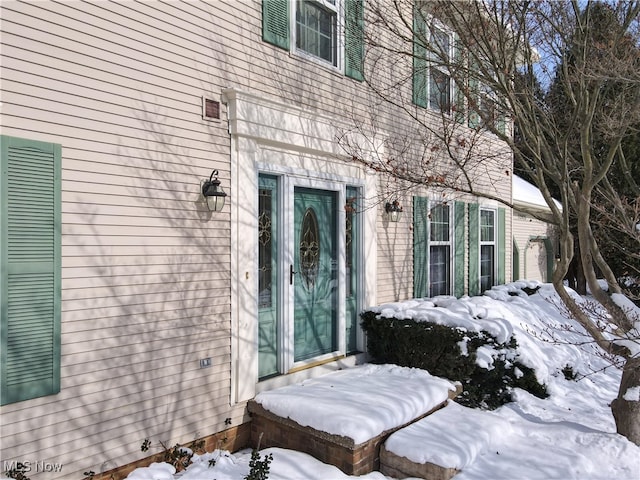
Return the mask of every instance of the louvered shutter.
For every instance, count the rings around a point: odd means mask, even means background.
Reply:
[[[457,123],[464,124],[466,119],[466,105],[465,92],[467,75],[465,74],[464,53],[462,42],[456,34],[454,42],[454,66],[453,70],[454,84],[454,117]]]
[[[519,250],[516,239],[514,236],[512,247],[512,281],[516,281],[520,279],[520,263]]]
[[[464,295],[464,280],[465,274],[464,270],[465,260],[465,246],[464,242],[465,238],[465,206],[464,202],[456,201],[454,205],[454,250],[455,254],[454,265],[454,295],[459,298]]]
[[[364,17],[363,0],[346,0],[345,5],[345,16],[346,20],[345,31],[345,75],[361,82],[364,78],[363,62],[364,58]]]
[[[413,203],[414,225],[413,233],[414,239],[413,243],[414,267],[414,298],[424,297],[428,295],[428,278],[427,274],[428,270],[428,238],[427,234],[428,210],[428,202],[427,198],[421,197],[413,197]]]
[[[289,2],[286,0],[263,0],[262,5],[262,17],[263,23],[262,28],[263,40],[284,49],[289,50],[290,46],[289,27]]]
[[[0,140],[2,177],[0,192],[2,213],[0,242],[1,260],[1,325],[0,358],[1,404],[7,404],[59,392],[60,386],[60,177],[61,149],[59,145],[1,136]]]
[[[506,117],[504,113],[500,112],[498,112],[497,116],[496,127],[497,129],[500,134],[505,135],[506,133]]]
[[[506,265],[506,212],[505,208],[498,208],[498,230],[497,247],[498,271],[497,284],[501,285],[505,283]]]
[[[469,264],[468,268],[469,274],[469,278],[468,295],[473,296],[479,294],[479,244],[480,240],[479,231],[479,205],[475,203],[468,205],[468,218],[469,232],[468,236],[469,246]]]
[[[480,83],[478,78],[479,66],[476,62],[471,61],[468,72],[469,74],[468,82],[469,96],[469,101],[468,126],[471,128],[479,128],[481,120],[479,112],[481,100],[480,95]]]
[[[417,7],[414,10],[413,26],[414,30],[413,49],[413,103],[426,109],[427,105],[427,70],[428,68],[426,56],[427,50],[424,42],[428,40],[427,25],[424,17]]]

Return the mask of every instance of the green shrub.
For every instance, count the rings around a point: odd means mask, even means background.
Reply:
[[[511,393],[514,387],[521,388],[541,398],[548,396],[544,385],[538,383],[533,370],[512,359],[516,358],[517,343],[513,337],[506,343],[500,344],[495,337],[486,332],[471,332],[458,328],[426,322],[378,317],[378,313],[366,311],[361,314],[363,328],[366,332],[368,341],[367,350],[376,363],[388,363],[427,370],[433,375],[460,382],[463,386],[463,393],[456,401],[466,406],[477,408],[493,409],[511,401]],[[497,353],[491,371],[476,365],[477,351],[480,346],[491,346]],[[459,346],[466,342],[466,356]]]

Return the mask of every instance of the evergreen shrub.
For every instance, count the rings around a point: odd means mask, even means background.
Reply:
[[[433,375],[460,382],[463,387],[463,394],[455,400],[466,406],[475,408],[494,409],[512,400],[511,393],[514,387],[521,388],[540,398],[547,398],[546,387],[537,382],[534,371],[517,361],[517,341],[512,337],[508,342],[500,344],[495,337],[485,331],[473,332],[458,328],[426,322],[379,317],[377,312],[366,311],[361,314],[363,328],[367,335],[367,350],[375,363],[387,363],[427,370]],[[480,346],[489,346],[496,352],[491,371],[476,365],[477,351]],[[461,348],[462,343],[466,343],[466,355]]]

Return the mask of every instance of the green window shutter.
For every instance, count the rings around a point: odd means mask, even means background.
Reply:
[[[413,27],[414,31],[413,48],[413,103],[421,107],[427,108],[427,70],[428,68],[426,56],[427,50],[423,42],[426,42],[428,37],[426,21],[423,15],[418,8],[414,9]]]
[[[475,203],[468,205],[468,212],[469,218],[468,222],[469,226],[469,233],[468,237],[469,245],[469,264],[468,268],[469,274],[469,281],[468,294],[471,296],[478,295],[480,286],[479,283],[479,246],[480,242],[479,231],[479,205]]]
[[[497,117],[497,123],[496,127],[499,133],[503,135],[507,134],[506,133],[506,117],[504,113],[500,112]]]
[[[350,77],[360,81],[364,81],[364,70],[363,66],[364,56],[364,15],[363,0],[346,0],[345,5],[345,15],[346,19],[345,34],[345,74]]]
[[[480,125],[480,117],[477,110],[480,108],[480,83],[477,77],[479,68],[480,67],[476,64],[471,63],[469,69],[468,87],[469,91],[469,102],[468,125],[471,128],[478,128]]]
[[[464,125],[466,118],[466,108],[465,104],[466,102],[464,90],[466,81],[466,75],[454,74],[454,115],[455,121]],[[454,55],[455,69],[459,72],[464,72],[464,54],[463,47],[458,37],[456,36],[454,47]]]
[[[1,202],[0,266],[0,304],[1,312],[0,335],[0,405],[57,393],[60,389],[60,275],[61,240],[60,223],[60,177],[61,147],[57,145],[2,136],[0,140],[1,168],[0,198]]]
[[[427,198],[421,197],[414,197],[413,202],[414,226],[413,234],[414,238],[414,298],[424,297],[428,295],[428,243],[427,229],[428,215],[428,202]]]
[[[546,252],[547,266],[547,273],[546,282],[552,282],[553,273],[555,268],[555,255],[552,243],[550,238],[544,237],[544,243]]]
[[[512,269],[512,281],[520,280],[520,261],[519,250],[516,239],[514,236],[513,240]]]
[[[505,283],[506,263],[506,208],[498,208],[498,226],[497,251],[498,271],[497,284],[501,285]]]
[[[456,201],[454,205],[454,249],[455,253],[454,268],[454,295],[459,298],[464,295],[464,280],[465,274],[464,270],[465,258],[465,246],[464,242],[465,238],[465,206],[464,202]]]
[[[262,30],[263,40],[284,49],[289,50],[290,46],[289,27],[289,4],[288,0],[263,0],[262,5],[262,22],[263,20]]]

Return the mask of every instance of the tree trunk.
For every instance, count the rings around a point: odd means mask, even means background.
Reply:
[[[617,398],[612,402],[611,407],[613,415],[615,419],[617,432],[626,437],[635,444],[640,445],[640,401],[638,400],[640,393],[631,394],[630,389],[635,388],[640,389],[640,358],[632,358],[627,361],[624,367],[620,386]],[[624,398],[626,393],[627,399]]]
[[[576,287],[575,289],[578,294],[583,295],[587,295],[587,284],[582,261],[579,248],[578,249],[575,255],[576,263]]]

